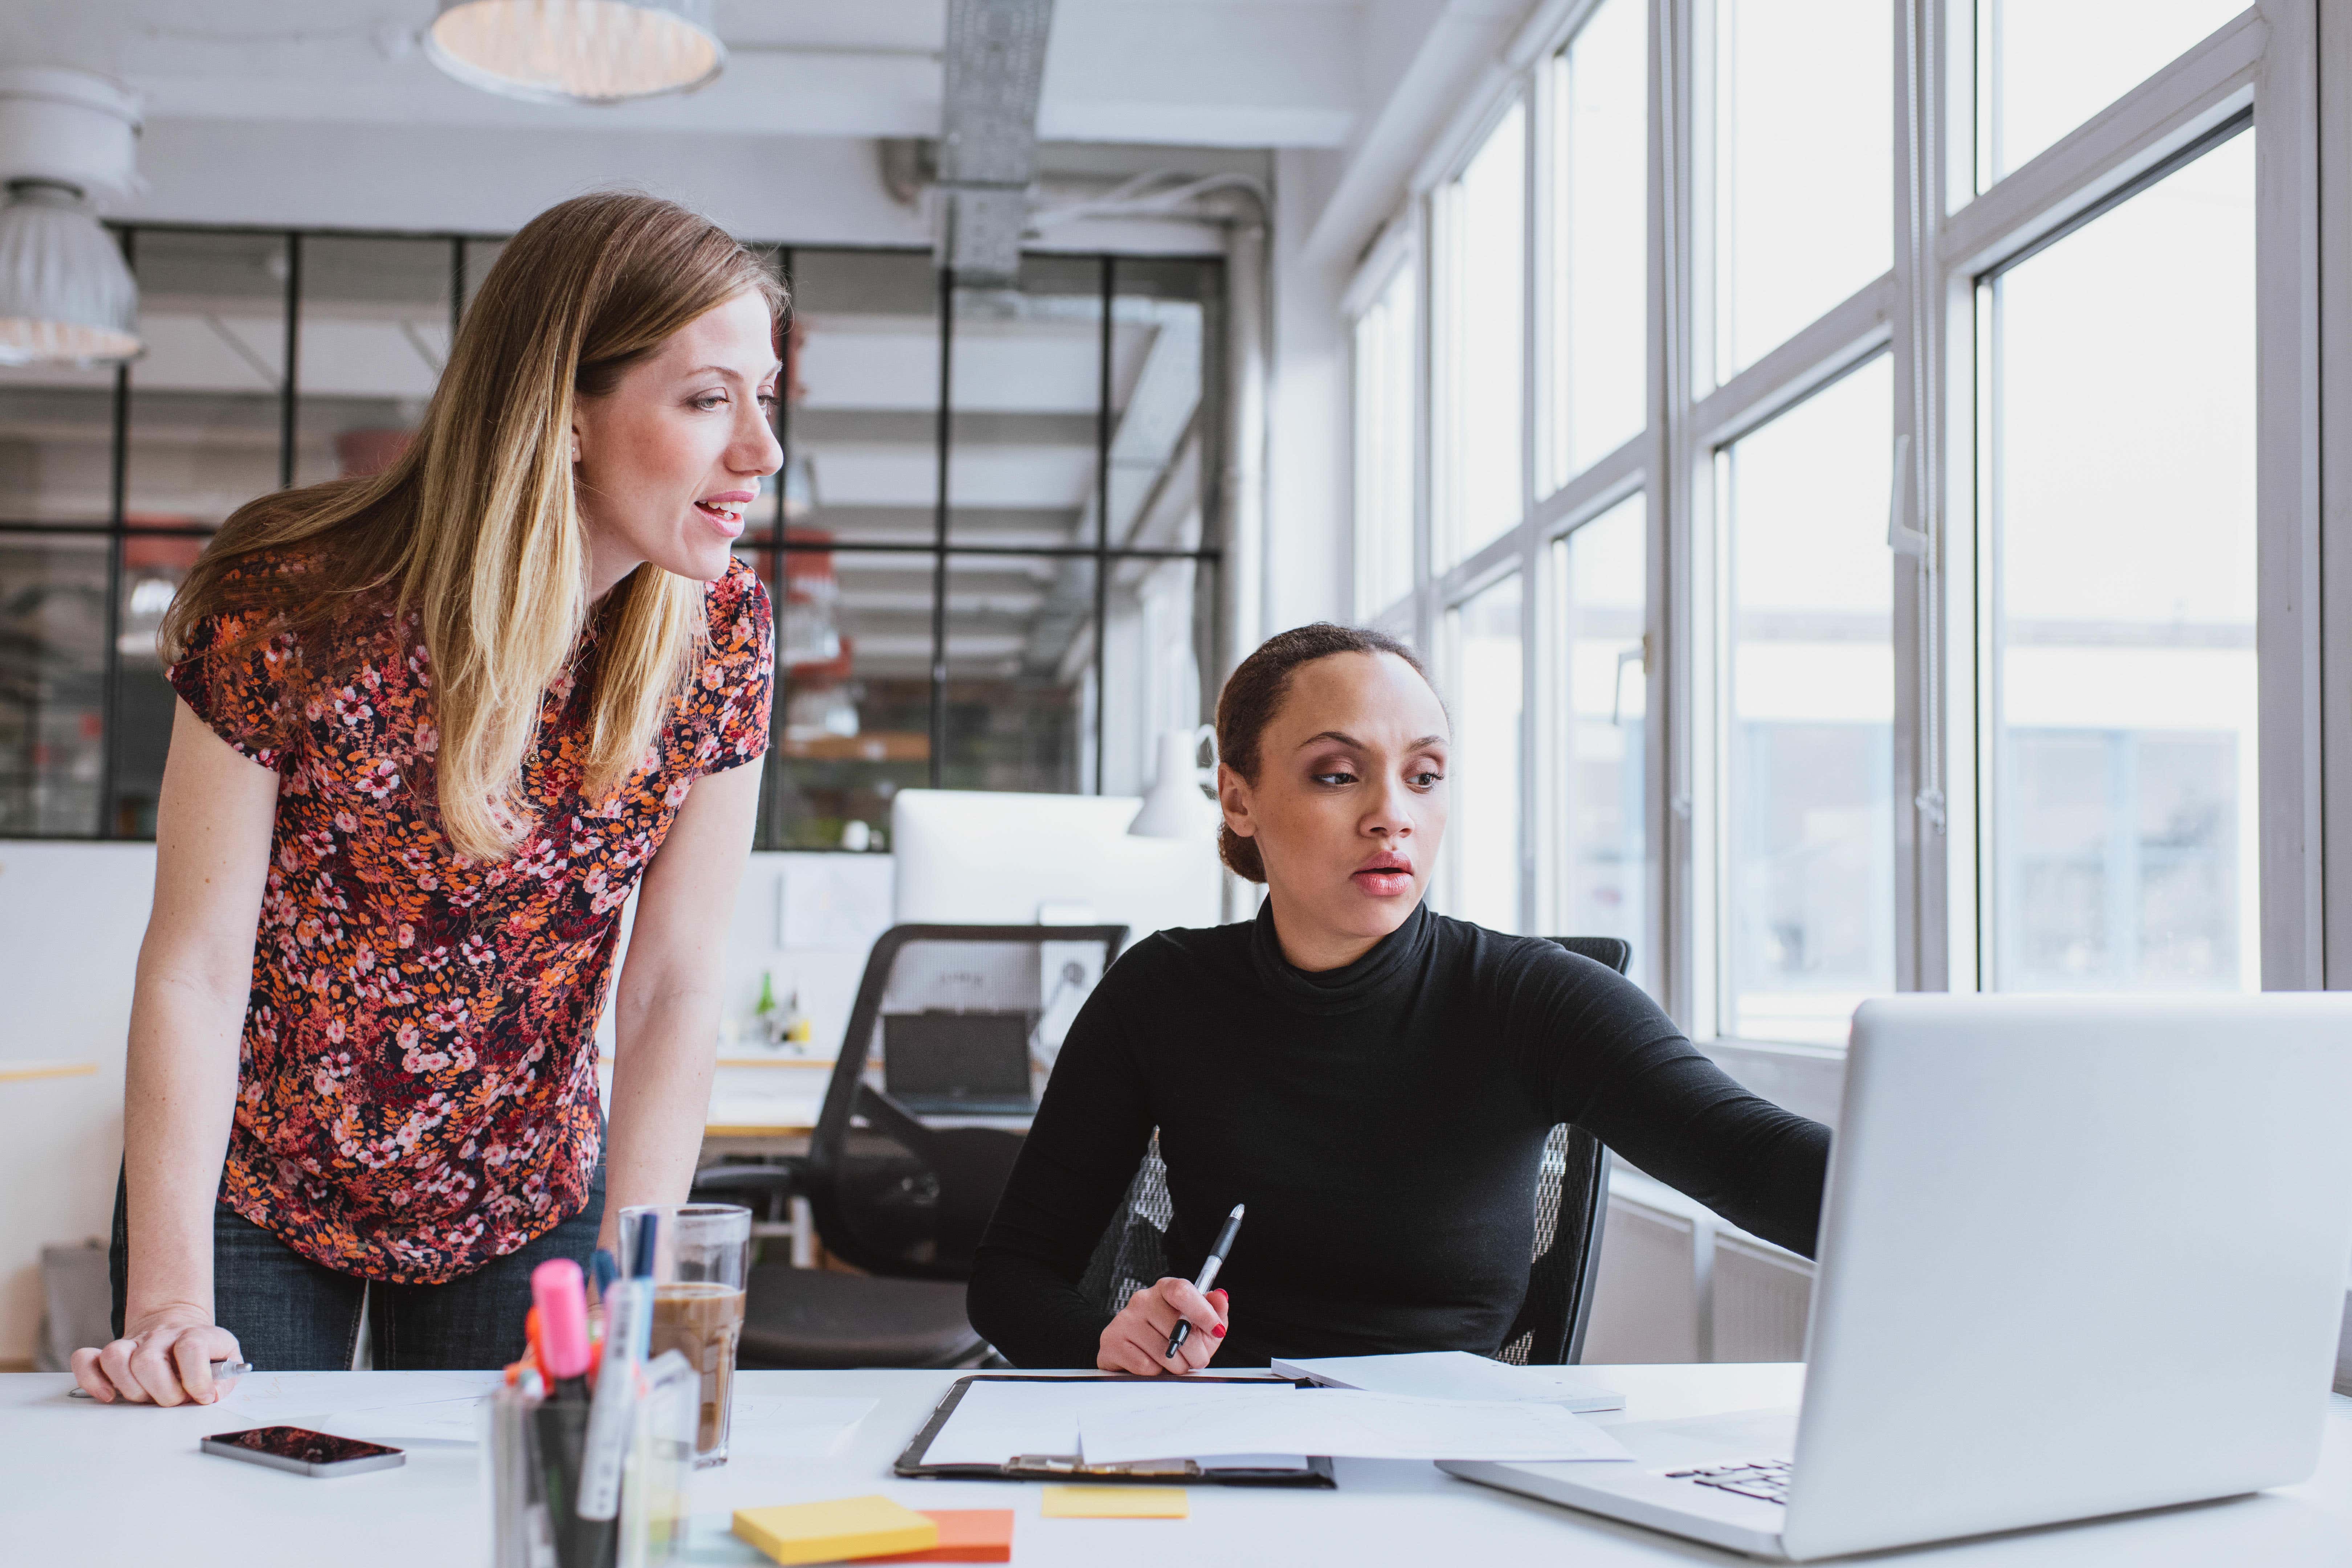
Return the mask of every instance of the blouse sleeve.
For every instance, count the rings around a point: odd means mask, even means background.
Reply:
[[[300,716],[299,699],[294,694],[297,649],[295,638],[289,634],[269,635],[248,615],[225,612],[202,620],[189,637],[181,658],[164,672],[171,686],[205,724],[238,752],[265,767],[282,772],[289,762]]]
[[[698,677],[699,695],[709,712],[698,773],[722,772],[762,758],[769,746],[774,656],[772,614],[767,590],[757,574],[739,558],[710,593],[709,647]]]

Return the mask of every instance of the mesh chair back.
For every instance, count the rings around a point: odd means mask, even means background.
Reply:
[[[1606,1205],[1607,1148],[1586,1131],[1565,1122],[1552,1128],[1545,1142],[1534,1193],[1535,1233],[1527,1295],[1496,1359],[1520,1364],[1565,1364],[1579,1361],[1590,1314]],[[1165,1235],[1173,1216],[1156,1130],[1138,1171],[1098,1244],[1080,1281],[1081,1293],[1099,1310],[1115,1316],[1131,1293],[1167,1275]],[[1568,950],[1625,973],[1632,946],[1622,939],[1602,937],[1552,938]]]
[[[905,1278],[968,1279],[975,1249],[1008,1177],[1028,1122],[1021,1102],[1041,1092],[1070,1022],[1127,938],[1125,926],[902,926],[886,931],[870,953],[814,1134],[807,1163],[808,1194],[819,1234],[831,1253],[867,1273]],[[1025,1040],[1026,1091],[1003,1080],[1001,1058],[1010,1039]],[[959,1074],[978,1072],[980,1104],[960,1105],[954,1089]],[[891,1050],[923,1055],[892,1068]]]

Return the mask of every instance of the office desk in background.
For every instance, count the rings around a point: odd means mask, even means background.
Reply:
[[[805,1155],[835,1065],[835,1058],[796,1057],[736,1050],[721,1052],[715,1069],[698,1166],[712,1165],[730,1156],[772,1157]],[[755,1237],[790,1241],[795,1267],[813,1267],[815,1261],[814,1226],[805,1200],[794,1198],[790,1221],[754,1224]],[[935,1125],[988,1125],[1026,1131],[1027,1117],[926,1118]],[[597,1061],[600,1095],[609,1112],[613,1060],[606,1055]]]
[[[734,1461],[694,1477],[692,1500],[700,1531],[721,1531],[732,1509],[883,1492],[914,1508],[1013,1508],[1015,1564],[1217,1568],[1570,1563],[1585,1568],[1746,1561],[1676,1539],[1574,1513],[1447,1477],[1425,1463],[1337,1461],[1338,1491],[1193,1487],[1186,1521],[1043,1520],[1034,1483],[898,1481],[888,1467],[956,1374],[941,1371],[741,1373]],[[173,1568],[407,1568],[487,1561],[486,1522],[475,1447],[452,1444],[414,1445],[403,1468],[324,1482],[200,1455],[200,1437],[253,1424],[225,1409],[104,1407],[66,1398],[63,1375],[0,1375],[0,1536],[10,1568],[172,1564]],[[1994,1568],[2296,1568],[2352,1563],[2352,1398],[2332,1397],[2321,1473],[2301,1486],[2247,1499],[1869,1558],[1870,1563]],[[1752,1363],[1595,1368],[1592,1374],[1627,1394],[1628,1409],[1603,1420],[1675,1420],[1793,1405],[1801,1389],[1801,1366]],[[826,1458],[760,1458],[756,1401],[781,1395],[877,1398],[878,1405]],[[487,1374],[306,1374],[382,1404],[386,1390]],[[715,1540],[695,1553],[699,1563],[749,1561]]]

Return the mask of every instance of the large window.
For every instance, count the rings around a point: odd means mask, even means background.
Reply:
[[[1158,732],[1199,724],[1213,689],[1221,413],[1213,366],[1224,321],[1220,262],[1089,257],[1031,258],[1013,289],[948,289],[924,253],[787,248],[775,254],[796,295],[788,395],[778,420],[787,458],[738,548],[767,581],[778,617],[778,684],[759,842],[769,848],[880,845],[895,790],[911,785],[1138,794],[1150,781]],[[284,485],[376,471],[405,448],[446,360],[457,314],[499,249],[497,238],[134,227],[121,236],[141,283],[145,355],[120,372],[0,370],[0,835],[151,836],[173,708],[154,648],[162,612],[211,532],[239,504]]]
[[[1981,285],[1991,560],[1993,946],[1988,981],[2009,989],[2252,988],[2259,984],[2254,371],[2254,136],[2243,133]]]
[[[1521,927],[1523,826],[1521,773],[1523,710],[1522,579],[1515,574],[1475,595],[1450,616],[1444,659],[1451,677],[1454,742],[1447,766],[1451,815],[1444,851],[1448,861],[1449,912],[1498,931],[1517,931]]]
[[[1977,47],[1978,189],[1987,188],[2046,149],[2245,8],[2235,0],[1974,0]]]
[[[1835,303],[1886,269],[1891,258],[1892,118],[1890,6],[1886,0],[1713,0],[1716,26],[1713,160],[1716,374],[1723,380],[1753,363]]]
[[[1725,836],[1726,964],[1733,1032],[1748,1037],[1837,1043],[1862,996],[1894,988],[1891,573],[1884,538],[1892,376],[1883,355],[1722,450],[1717,464],[1727,577]]]
[[[1644,329],[1647,236],[1643,149],[1647,126],[1645,13],[1641,0],[1605,0],[1548,68],[1550,141],[1550,253],[1546,378],[1549,399],[1542,489],[1556,488],[1639,432],[1645,423],[1647,343]]]
[[[1583,0],[1495,61],[1486,102],[1464,105],[1357,280],[1360,470],[1373,406],[1370,303],[1408,237],[1427,236],[1432,309],[1423,354],[1432,549],[1403,593],[1383,577],[1359,605],[1443,652],[1457,715],[1455,910],[1633,942],[1633,972],[1696,1037],[1835,1050],[1860,998],[1893,990],[2205,990],[2341,984],[2352,868],[2325,863],[2326,845],[2352,846],[2323,794],[2324,705],[2352,668],[2352,601],[2322,542],[2352,426],[2321,380],[2344,374],[2319,306],[2352,287],[2340,249],[2324,250],[2319,150],[2342,139],[2308,11],[2210,0]]]
[[[1441,327],[1438,455],[1437,542],[1445,565],[1468,557],[1518,522],[1523,506],[1523,439],[1527,130],[1525,107],[1514,101],[1457,176],[1441,193],[1435,226],[1440,248]]]
[[[1558,933],[1620,937],[1633,948],[1629,973],[1648,984],[1657,971],[1650,927],[1652,865],[1647,831],[1646,532],[1644,500],[1638,492],[1579,527],[1549,548],[1564,721],[1558,728],[1559,752],[1549,772],[1559,820],[1554,835],[1561,854],[1553,927]]]

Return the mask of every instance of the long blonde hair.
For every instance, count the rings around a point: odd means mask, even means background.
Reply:
[[[517,794],[545,693],[574,655],[588,622],[587,546],[569,453],[574,399],[606,394],[625,371],[691,321],[741,293],[758,292],[781,314],[785,291],[759,258],[706,218],[651,195],[621,192],[576,197],[539,215],[505,247],[465,315],[414,444],[379,476],[320,483],[253,501],[228,519],[176,596],[162,631],[165,658],[181,658],[200,623],[226,611],[250,616],[249,639],[330,629],[367,597],[416,611],[431,669],[441,829],[459,854],[481,860],[506,855],[524,831]],[[600,608],[583,786],[593,795],[620,784],[646,755],[670,701],[688,677],[707,634],[703,584],[646,563],[615,587]],[[234,570],[265,551],[302,556],[299,574]]]

